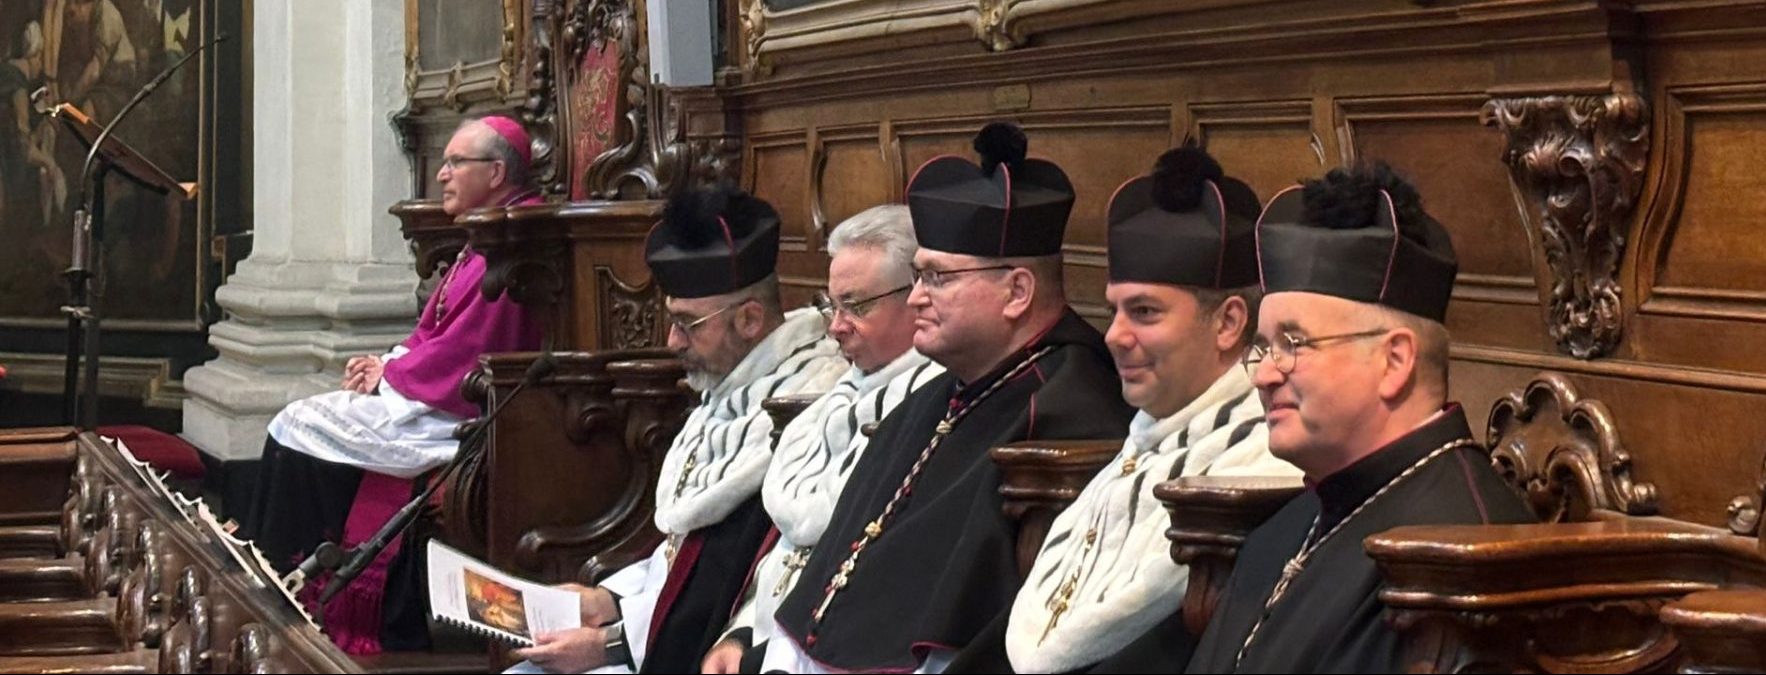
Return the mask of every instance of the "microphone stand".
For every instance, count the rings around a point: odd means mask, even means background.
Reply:
[[[452,475],[483,452],[483,440],[495,418],[527,387],[548,375],[556,368],[555,356],[544,352],[532,363],[516,386],[495,408],[482,418],[465,422],[456,427],[455,436],[465,436],[454,458],[437,474],[429,480],[423,491],[402,507],[369,539],[346,551],[330,541],[320,545],[296,570],[283,580],[283,586],[297,592],[305,581],[328,569],[336,569],[318,598],[318,611],[314,612],[315,620],[322,623],[323,608],[370,565],[394,539],[410,526],[435,493]]]
[[[70,304],[61,309],[68,317],[68,334],[65,370],[64,417],[82,429],[91,430],[97,427],[99,343],[103,292],[103,239],[105,200],[105,181],[111,167],[109,161],[98,162],[104,144],[122,121],[173,74],[198,54],[227,39],[227,35],[221,34],[190,52],[167,68],[136,93],[100,132],[89,148],[81,170],[80,208],[74,213],[71,264],[64,274],[70,289]],[[84,363],[83,386],[78,383],[82,350]]]

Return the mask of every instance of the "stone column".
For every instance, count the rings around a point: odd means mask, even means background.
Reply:
[[[270,418],[290,401],[339,387],[342,363],[353,355],[383,352],[409,333],[419,306],[410,256],[388,206],[408,196],[411,167],[399,146],[389,115],[404,107],[404,4],[347,0],[257,0],[252,26],[253,192],[254,232],[252,253],[216,293],[229,318],[211,328],[210,340],[220,357],[185,375],[184,437],[213,457],[222,461],[258,458]]]

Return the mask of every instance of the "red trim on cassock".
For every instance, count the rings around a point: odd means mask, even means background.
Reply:
[[[776,546],[781,537],[781,531],[775,525],[770,527],[756,555],[749,568],[743,585],[736,597],[735,603],[730,609],[731,617],[740,610],[743,598],[747,597],[749,589],[753,586],[758,567],[765,558]]]
[[[652,617],[649,629],[649,644],[653,645],[672,606],[679,597],[696,564],[704,543],[702,534],[696,531],[687,535],[670,566],[666,580]]]

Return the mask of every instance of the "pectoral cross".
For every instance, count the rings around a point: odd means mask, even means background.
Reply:
[[[1070,576],[1058,587],[1045,606],[1052,613],[1039,640],[1038,645],[1045,641],[1063,614],[1071,609],[1071,600],[1076,592],[1084,562],[1095,544],[1098,531],[1093,527],[1086,534],[1080,558]]]
[[[806,566],[808,554],[810,550],[808,547],[798,547],[783,561],[786,571],[773,590],[773,597],[778,597],[784,594],[789,588],[791,582],[802,569]]]
[[[1050,607],[1052,613],[1039,640],[1039,644],[1045,641],[1056,625],[1063,614],[1070,609],[1069,600],[1066,596],[1070,596],[1072,592],[1068,592]]]

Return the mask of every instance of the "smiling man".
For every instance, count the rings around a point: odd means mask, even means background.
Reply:
[[[1124,404],[1100,334],[1069,308],[1062,286],[1060,248],[1074,196],[1065,174],[1051,162],[1026,158],[1027,141],[1016,126],[996,123],[985,128],[975,141],[982,165],[952,155],[933,159],[917,171],[906,192],[920,249],[915,256],[916,282],[907,300],[915,315],[913,346],[948,371],[914,393],[883,421],[852,473],[863,478],[847,485],[800,577],[775,616],[783,634],[767,648],[763,671],[938,671],[1011,601],[1020,582],[1015,559],[1017,528],[1002,512],[998,468],[988,455],[990,448],[1015,441],[1113,437],[1124,433],[1131,410]]]
[[[1187,568],[1174,564],[1165,531],[1169,521],[1152,491],[1159,482],[1182,475],[1298,475],[1298,470],[1268,453],[1262,407],[1240,362],[1255,328],[1255,308],[1259,298],[1253,228],[1260,204],[1248,185],[1224,175],[1218,163],[1199,148],[1185,147],[1162,154],[1151,174],[1132,179],[1116,190],[1108,209],[1108,283],[1105,295],[1115,313],[1105,338],[1115,362],[1125,400],[1139,409],[1121,452],[1056,519],[1010,611],[952,665],[952,672],[1068,672],[1107,662],[1109,672],[1181,669],[1191,643],[1175,616],[1187,585]],[[1135,637],[1156,629],[1160,633],[1125,651]]]
[[[1463,409],[1447,401],[1449,336],[1443,324],[1458,265],[1447,231],[1423,211],[1417,191],[1382,165],[1339,170],[1278,195],[1267,207],[1257,229],[1264,292],[1256,336],[1245,361],[1267,411],[1270,451],[1300,468],[1311,486],[1246,538],[1221,601],[1188,666],[1188,672],[1404,672],[1399,634],[1386,623],[1379,572],[1362,547],[1366,537],[1403,525],[1520,523],[1534,520],[1530,511],[1492,467],[1486,451],[1471,435]]]

